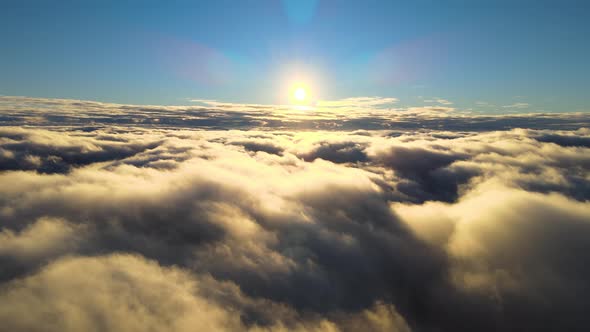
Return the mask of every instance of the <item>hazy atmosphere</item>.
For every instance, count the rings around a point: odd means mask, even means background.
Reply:
[[[590,45],[590,7],[584,1],[413,1],[250,0],[244,1],[58,1],[0,1],[0,331],[587,331],[590,323],[590,147]]]

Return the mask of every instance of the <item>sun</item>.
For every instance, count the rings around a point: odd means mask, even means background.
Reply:
[[[298,87],[300,88],[296,88],[294,92],[294,97],[296,100],[301,102],[305,101],[306,97],[307,94],[305,89],[302,87]]]
[[[305,84],[302,83],[292,84],[289,94],[289,97],[291,104],[300,105],[308,105],[311,101],[310,88]]]

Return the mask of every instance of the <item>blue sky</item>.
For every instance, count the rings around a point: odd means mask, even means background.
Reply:
[[[453,102],[454,107],[492,113],[536,111],[559,112],[590,110],[587,94],[590,89],[590,26],[590,3],[579,1],[405,1],[248,0],[240,1],[207,1],[88,1],[1,1],[0,9],[0,94],[80,99],[139,104],[190,104],[190,99],[209,99],[240,103],[278,103],[288,93],[286,85],[295,76],[302,76],[312,87],[318,99],[329,100],[361,96],[396,97],[402,105],[416,105],[428,100],[444,99]]]

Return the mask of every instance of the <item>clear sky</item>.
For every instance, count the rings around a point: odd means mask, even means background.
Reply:
[[[536,111],[559,112],[590,110],[590,64],[590,1],[387,1],[301,0],[130,1],[4,1],[0,3],[0,95],[71,98],[135,104],[190,104],[190,99],[206,99],[244,103],[278,103],[287,92],[285,85],[295,77],[301,77],[311,85],[318,98],[325,100],[362,96],[396,97],[403,104],[414,104],[429,100],[444,99],[452,102],[454,107],[492,112]]]

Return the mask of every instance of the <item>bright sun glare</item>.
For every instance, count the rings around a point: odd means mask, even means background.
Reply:
[[[295,99],[299,101],[304,101],[306,98],[306,92],[304,88],[300,87],[295,90],[294,95]]]
[[[299,105],[306,105],[311,102],[310,97],[310,91],[307,85],[305,85],[301,83],[297,83],[297,84],[292,85],[290,91],[290,100],[292,104]]]

